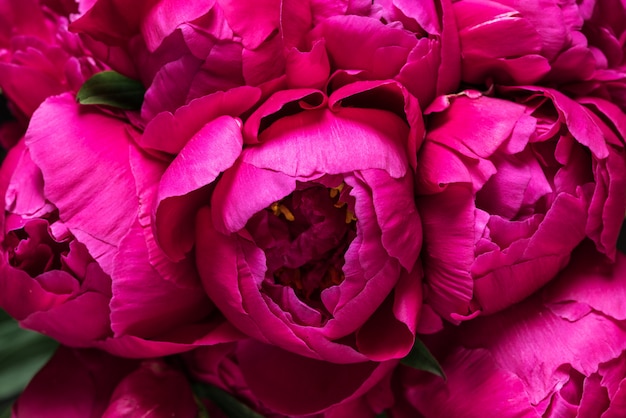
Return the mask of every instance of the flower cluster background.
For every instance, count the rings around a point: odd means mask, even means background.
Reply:
[[[0,393],[5,417],[391,417],[546,417],[626,417],[626,256],[617,249],[626,203],[626,2],[617,0],[0,0],[0,146],[6,151],[0,171],[0,309]]]

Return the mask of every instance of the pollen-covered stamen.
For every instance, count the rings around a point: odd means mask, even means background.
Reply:
[[[270,205],[270,209],[275,216],[279,216],[282,214],[286,220],[291,222],[295,220],[295,218],[293,214],[289,209],[288,207],[278,201],[276,202],[275,202]]]
[[[346,209],[346,212],[345,223],[348,224],[352,223],[357,221],[357,217],[355,216],[354,212],[349,209]]]
[[[346,186],[345,182],[343,182],[336,187],[330,188],[329,192],[331,199],[336,199],[338,200],[334,203],[334,207],[340,209],[346,207],[345,222],[346,224],[350,224],[352,222],[356,222],[357,220],[354,212],[348,207],[346,202],[342,199],[343,191]]]
[[[333,199],[337,197],[342,191],[345,186],[345,184],[343,181],[339,186],[335,187],[329,189],[330,193],[330,197]]]

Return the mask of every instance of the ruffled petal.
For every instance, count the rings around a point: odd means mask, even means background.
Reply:
[[[175,261],[180,261],[193,245],[194,239],[193,222],[190,222],[198,208],[204,203],[208,203],[207,195],[203,193],[196,198],[192,193],[212,183],[219,175],[233,164],[241,152],[242,140],[239,121],[231,117],[223,116],[217,118],[200,129],[183,148],[163,174],[159,187],[155,221],[157,238],[164,252]]]
[[[343,108],[339,111],[319,110],[305,111],[292,116],[283,117],[260,134],[263,146],[247,149],[242,156],[244,162],[265,169],[278,170],[292,177],[305,177],[324,174],[338,174],[370,168],[377,168],[385,170],[394,178],[405,176],[408,165],[406,155],[399,140],[408,137],[408,127],[395,115],[385,110]]]
[[[461,416],[471,418],[481,418],[487,416],[519,417],[538,418],[538,414],[531,405],[528,397],[525,392],[523,382],[512,372],[501,368],[487,350],[466,350],[460,347],[444,361],[443,367],[447,377],[446,382],[437,377],[432,376],[423,380],[421,384],[410,388],[407,394],[407,398],[419,412],[427,418],[455,418]]]
[[[44,367],[33,379],[15,404],[13,412],[16,418],[22,418],[38,416],[61,416],[69,418],[81,418],[91,416],[101,416],[107,406],[110,397],[119,381],[128,373],[137,367],[136,361],[114,357],[97,350],[74,350],[64,347],[60,347],[49,362]],[[57,378],[63,374],[63,379]]]
[[[305,415],[321,412],[334,405],[346,402],[363,394],[382,378],[395,364],[395,362],[377,363],[369,362],[344,365],[339,365],[299,356],[274,347],[249,340],[238,345],[237,356],[244,378],[256,398],[273,410],[286,415]],[[257,361],[261,357],[265,361]]]
[[[26,135],[26,144],[33,160],[43,174],[45,195],[59,210],[60,218],[76,238],[86,246],[92,256],[102,267],[109,275],[113,269],[113,258],[121,240],[127,232],[137,212],[135,189],[135,183],[128,160],[129,146],[133,136],[128,125],[121,121],[78,105],[70,94],[64,94],[47,100],[33,116]]]
[[[168,416],[191,417],[196,415],[198,408],[189,382],[182,372],[171,367],[162,361],[156,360],[152,361],[144,361],[140,367],[121,380],[110,397],[109,406],[103,414],[102,418],[114,418],[144,416]]]

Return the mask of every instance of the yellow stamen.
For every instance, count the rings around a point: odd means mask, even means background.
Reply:
[[[279,216],[280,212],[279,207],[279,202],[275,202],[270,205],[270,208],[275,216]]]
[[[287,221],[294,221],[295,219],[294,215],[292,213],[287,207],[283,205],[279,205],[279,209]]]
[[[342,182],[339,186],[332,188],[330,188],[330,197],[333,198],[337,197],[341,192],[343,189],[345,185],[346,184]]]
[[[275,216],[279,216],[282,214],[285,218],[288,221],[292,221],[296,220],[292,212],[284,205],[277,201],[277,202],[272,203],[269,208]]]
[[[347,225],[353,221],[357,221],[357,219],[354,213],[349,209],[346,210],[346,214],[345,221]]]

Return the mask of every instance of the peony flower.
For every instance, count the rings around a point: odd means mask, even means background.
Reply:
[[[142,361],[122,359],[99,351],[86,349],[80,350],[61,347],[47,364],[34,378],[14,405],[12,416],[16,418],[39,416],[61,416],[69,418],[100,417],[172,416],[184,418],[193,418],[197,416],[198,410],[190,385],[182,372],[160,360],[148,360]]]
[[[421,224],[415,205],[411,162],[420,137],[421,121],[413,99],[401,86],[393,82],[361,82],[349,84],[327,96],[319,90],[308,89],[280,91],[268,99],[243,124],[244,139],[249,143],[237,160],[216,182],[209,201],[195,203],[199,207],[194,228],[196,262],[206,292],[230,322],[249,336],[303,356],[339,363],[388,360],[404,357],[413,345],[415,327],[421,303],[421,267],[418,260],[421,244]],[[161,211],[162,205],[189,205],[192,194],[184,195],[161,194],[156,213],[156,225],[176,225],[176,212]],[[183,171],[180,165],[163,175],[161,182],[162,191],[190,176],[192,163]],[[164,248],[179,248],[177,241],[159,240]]]
[[[17,319],[22,326],[47,334],[65,344],[78,347],[100,347],[120,355],[136,357],[160,356],[191,349],[196,346],[236,340],[241,335],[225,323],[203,291],[192,261],[187,259],[176,263],[169,261],[155,243],[150,222],[151,196],[155,196],[160,163],[141,154],[134,145],[133,138],[138,134],[127,122],[94,109],[81,107],[69,94],[46,99],[33,116],[24,140],[12,149],[3,165],[0,187],[6,206],[0,262],[0,306]]]
[[[443,98],[429,110],[429,130],[418,159],[418,208],[424,224],[424,259],[427,290],[425,297],[428,304],[443,317],[456,322],[483,313],[493,313],[525,298],[552,279],[569,261],[572,250],[586,237],[592,238],[599,250],[610,258],[615,258],[615,246],[626,205],[626,168],[624,158],[624,115],[613,105],[600,99],[581,99],[578,103],[551,89],[535,87],[501,89],[500,95],[509,99],[485,96],[475,91]]]
[[[85,7],[84,14],[72,23],[71,29],[81,34],[85,42],[94,53],[115,70],[133,78],[141,80],[147,89],[141,113],[143,127],[161,112],[171,113],[195,99],[214,93],[245,85],[255,85],[281,75],[281,65],[274,62],[274,41],[267,39],[277,26],[278,5],[264,4],[255,8],[252,2],[181,2],[159,1],[120,2],[108,0],[98,0],[90,7]],[[241,13],[254,13],[255,9],[258,24],[250,29],[242,28]],[[272,66],[266,65],[262,74],[258,74],[258,68],[253,61],[261,59],[266,63],[273,62]],[[257,83],[246,82],[244,75],[257,77]],[[233,28],[247,31],[239,36],[234,35]],[[147,146],[153,145],[148,139]]]
[[[309,417],[374,416],[390,405],[392,401],[389,384],[391,372],[398,361],[380,363],[368,362],[352,364],[335,364],[296,355],[278,348],[249,339],[234,343],[200,348],[185,354],[186,363],[193,378],[231,393],[265,417],[305,416]]]
[[[68,91],[77,91],[87,78],[105,68],[92,58],[83,46],[77,35],[68,32],[68,23],[69,15],[72,11],[65,2],[51,2],[31,0],[18,1],[2,0],[0,6],[0,88],[10,101],[17,117],[29,118],[41,103],[48,97]]]
[[[587,39],[594,63],[594,73],[589,79],[564,87],[570,92],[577,95],[587,96],[591,95],[601,97],[618,105],[622,110],[626,112],[626,60],[624,54],[623,39],[626,33],[626,8],[622,2],[609,0],[589,2],[579,7],[579,12],[584,21],[581,31]]]
[[[404,84],[424,108],[437,95],[453,92],[459,84],[459,59],[456,29],[449,0],[431,0],[412,5],[402,1],[352,2],[332,3],[313,1],[272,1],[261,3],[250,1],[171,2],[163,1],[120,2],[111,0],[98,0],[71,24],[71,30],[78,32],[96,56],[112,68],[132,78],[140,79],[147,88],[140,125],[147,130],[141,140],[144,147],[174,153],[181,150],[163,144],[152,136],[159,136],[159,129],[151,124],[154,118],[165,118],[199,98],[221,91],[227,91],[243,86],[260,87],[265,97],[279,90],[302,88],[324,88],[331,76],[341,85],[346,77],[361,80],[379,80],[394,79]],[[254,25],[248,18],[254,14]]]
[[[626,110],[625,67],[623,40],[625,29],[626,7],[618,0],[576,2],[538,1],[515,2],[495,0],[463,0],[455,3],[453,7],[459,30],[462,60],[462,79],[468,83],[481,84],[491,81],[503,84],[527,84],[538,83],[556,86],[577,97],[597,96],[612,102]]]
[[[535,0],[520,2],[515,2],[500,0],[462,0],[454,3],[453,7],[458,26],[462,59],[462,80],[474,84],[483,84],[489,79],[501,84],[532,84],[540,81],[560,84],[588,79],[594,72],[594,55],[585,36],[581,31],[585,10],[592,1],[579,6],[574,2],[563,2],[552,0],[543,1]]]
[[[576,254],[571,265],[547,288],[525,301],[500,313],[463,324],[457,329],[452,329],[433,344],[447,376],[447,383],[408,369],[401,370],[394,378],[404,388],[397,391],[402,394],[397,404],[401,408],[389,414],[394,417],[415,416],[417,410],[423,417],[483,417],[487,416],[510,417],[619,417],[625,415],[624,392],[626,385],[626,344],[624,298],[626,291],[626,256],[618,253],[616,265],[609,265],[588,246],[583,246]]]

